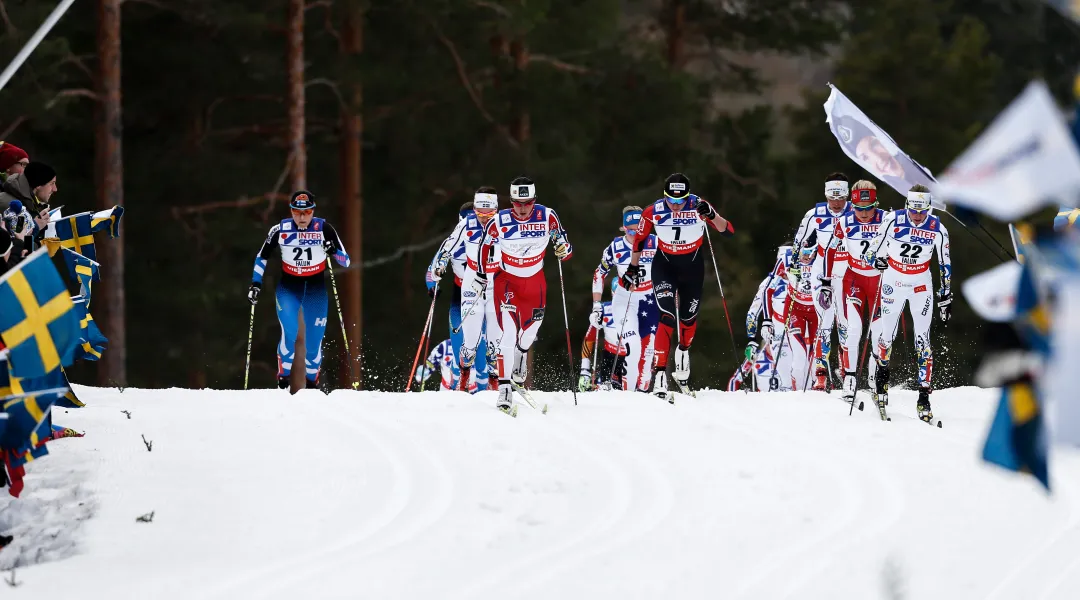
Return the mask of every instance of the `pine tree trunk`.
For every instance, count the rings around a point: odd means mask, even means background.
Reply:
[[[342,222],[340,226],[346,248],[355,268],[346,272],[342,278],[342,298],[344,317],[351,353],[340,377],[343,387],[350,376],[349,361],[353,361],[352,372],[356,382],[363,384],[362,367],[362,300],[363,284],[362,255],[363,223],[362,190],[362,116],[363,84],[356,79],[349,87],[349,104],[342,107],[341,178]],[[354,0],[346,4],[344,20],[341,32],[341,51],[344,63],[348,64],[363,52],[363,11],[359,1]]]
[[[95,153],[97,204],[101,210],[124,204],[123,185],[121,87],[121,0],[99,0],[97,37],[98,53],[97,92],[99,99],[96,109]],[[98,372],[99,385],[127,385],[126,356],[126,335],[124,279],[124,237],[115,239],[103,240],[97,246],[98,258],[107,274],[103,279],[99,293],[102,298],[95,302],[96,317],[109,341],[108,349],[103,355]]]
[[[288,118],[288,146],[290,154],[290,185],[293,191],[307,189],[306,174],[304,60],[304,0],[287,0],[287,21],[286,25],[287,49],[286,53]],[[305,328],[302,319],[299,324],[299,330],[291,372],[290,385],[292,394],[306,386],[305,351]]]
[[[684,61],[685,35],[685,17],[686,7],[683,0],[669,0],[670,12],[667,33],[667,58],[669,66],[675,68],[681,67]]]
[[[510,46],[510,52],[514,63],[515,95],[514,103],[515,103],[514,119],[511,130],[513,136],[516,141],[523,144],[529,140],[531,131],[530,122],[530,114],[527,108],[526,103],[528,97],[528,92],[525,80],[525,70],[529,61],[528,49],[523,40],[514,40]]]

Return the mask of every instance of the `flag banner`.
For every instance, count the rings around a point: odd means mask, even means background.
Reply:
[[[1017,261],[1009,261],[965,280],[962,285],[963,296],[975,313],[988,321],[1005,323],[1012,321],[1016,315],[1016,298],[1022,267]]]
[[[81,295],[85,298],[87,306],[89,305],[91,292],[91,284],[95,281],[100,281],[100,274],[99,272],[100,264],[84,256],[66,248],[63,248],[65,263],[67,264],[72,280],[80,282]]]
[[[74,353],[74,360],[84,359],[91,361],[99,360],[103,351],[107,348],[108,340],[102,333],[89,312],[85,299],[81,296],[76,296],[71,298],[78,316],[81,331],[78,345]]]
[[[1080,24],[1080,3],[1076,0],[1043,0],[1064,16],[1079,24]]]
[[[934,188],[935,193],[952,203],[983,213],[1003,222],[1016,220],[1046,206],[1072,202],[1080,190],[1080,153],[1045,83],[1038,81],[1031,83],[947,169]]]
[[[0,450],[6,453],[11,466],[17,467],[47,454],[42,445],[52,435],[50,413],[54,403],[68,391],[65,378],[60,368],[44,377],[32,378],[20,378],[11,374],[10,364],[5,364],[4,374],[0,378],[0,395],[8,397],[2,403],[3,412],[8,415],[8,424],[0,438]]]
[[[55,222],[55,228],[56,236],[60,243],[60,247],[70,249],[92,260],[96,260],[96,254],[95,243],[91,224],[93,213],[85,212],[62,218]]]
[[[1063,231],[1075,227],[1075,223],[1080,214],[1080,209],[1068,207],[1070,206],[1060,205],[1057,213],[1054,219],[1053,224],[1055,231]]]
[[[0,278],[0,336],[8,350],[8,357],[13,373],[19,377],[42,377],[72,362],[80,334],[79,319],[65,285],[44,249],[38,249]]]
[[[878,126],[835,86],[828,84],[832,91],[824,106],[827,122],[845,154],[864,169],[905,197],[912,186],[919,184],[929,187],[935,181],[929,171],[901,150],[891,136]],[[934,208],[945,209],[943,201],[934,196],[932,200]]]
[[[1049,491],[1048,464],[1048,446],[1039,397],[1031,382],[1021,382],[1006,386],[1002,390],[998,408],[984,444],[983,460],[1009,470],[1030,473]]]
[[[107,231],[110,237],[114,239],[120,236],[120,220],[124,213],[124,208],[119,206],[115,206],[111,209],[93,213],[91,220],[91,231],[95,233],[99,231]]]

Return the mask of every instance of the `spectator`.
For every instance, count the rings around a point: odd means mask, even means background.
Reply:
[[[7,178],[22,173],[25,168],[29,163],[28,155],[24,150],[13,144],[0,141],[0,182],[6,181]]]
[[[56,174],[53,168],[41,162],[28,162],[22,173],[11,176],[0,186],[0,206],[8,206],[10,210],[16,201],[28,210],[34,224],[32,235],[24,235],[21,239],[18,231],[10,231],[17,250],[19,247],[17,240],[22,241],[22,251],[17,254],[13,251],[11,262],[15,262],[38,247],[47,227],[49,218],[49,203],[53,194],[57,191]]]

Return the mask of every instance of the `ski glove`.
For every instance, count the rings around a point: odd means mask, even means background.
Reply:
[[[628,290],[632,290],[636,288],[640,280],[642,273],[642,268],[639,266],[629,265],[620,279],[620,283],[623,288]]]
[[[752,362],[754,361],[754,357],[758,349],[758,343],[755,341],[751,341],[747,346],[744,353],[744,357],[746,361]]]
[[[820,306],[824,309],[828,308],[832,305],[833,295],[833,291],[831,287],[831,280],[824,278],[821,281],[821,286],[819,289],[818,301]]]
[[[769,381],[769,391],[779,391],[779,378],[774,374]]]
[[[338,250],[337,244],[334,240],[330,239],[324,239],[323,243],[323,247],[325,252],[328,256],[333,256]]]
[[[717,215],[715,210],[708,201],[699,198],[696,209],[701,218],[712,221]]]
[[[564,241],[556,241],[554,248],[554,252],[556,256],[559,260],[564,261],[568,259],[571,253],[571,249],[570,244]]]
[[[441,253],[433,270],[433,279],[437,281],[440,280],[443,275],[446,272],[449,260],[449,255],[446,253]]]
[[[878,257],[874,259],[874,268],[880,271],[884,271],[888,269],[888,262],[886,258]]]
[[[951,292],[943,291],[938,294],[938,301],[939,317],[943,324],[947,324],[951,318]]]
[[[257,305],[259,295],[261,291],[261,284],[257,282],[252,282],[249,287],[247,296],[249,300],[252,305]]]
[[[598,301],[593,301],[592,310],[590,314],[590,323],[599,330],[602,326],[603,311],[601,303]]]

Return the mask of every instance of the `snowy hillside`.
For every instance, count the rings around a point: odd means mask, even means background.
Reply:
[[[5,597],[39,598],[66,589],[88,598],[413,598],[417,599],[690,598],[1080,598],[1080,456],[1056,454],[1051,468],[1056,495],[1047,497],[1033,480],[985,467],[978,457],[995,398],[972,387],[934,392],[934,408],[945,429],[932,428],[914,419],[914,392],[895,392],[892,402],[893,423],[881,423],[872,410],[849,417],[846,404],[826,395],[711,393],[670,406],[643,394],[584,394],[575,408],[569,394],[536,394],[552,405],[547,416],[523,406],[516,420],[493,410],[494,394],[301,393],[292,398],[278,391],[234,392],[79,388],[88,408],[58,413],[55,422],[87,432],[86,438],[52,441],[52,456],[30,465],[23,499],[0,499],[0,529],[17,537],[0,555],[0,568],[46,561],[17,571],[18,589],[0,585]],[[154,511],[153,523],[137,523],[136,517]]]

